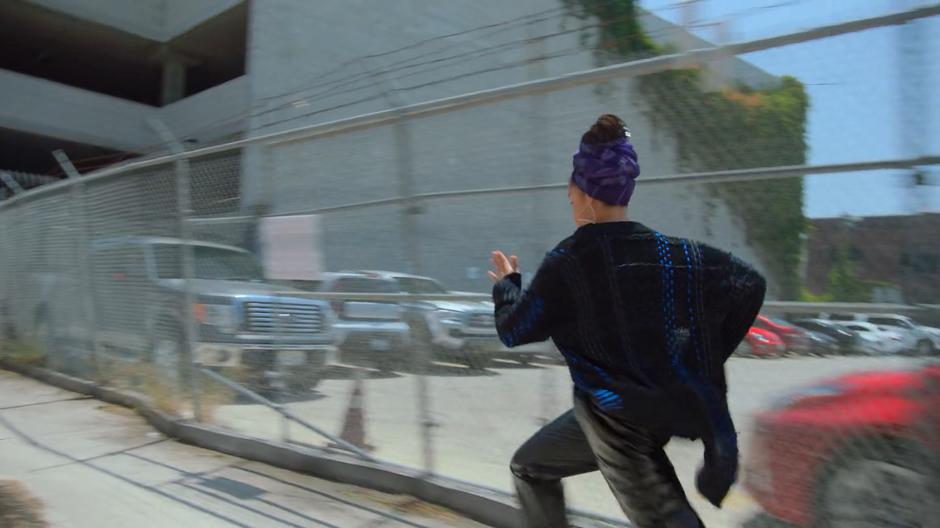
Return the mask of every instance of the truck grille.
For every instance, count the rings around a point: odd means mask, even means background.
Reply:
[[[475,328],[486,328],[490,329],[494,328],[495,320],[493,313],[476,313],[470,315],[467,321],[467,326]]]
[[[320,307],[316,305],[278,302],[245,302],[245,312],[246,328],[249,332],[263,334],[300,334],[321,333],[323,329],[323,315]]]

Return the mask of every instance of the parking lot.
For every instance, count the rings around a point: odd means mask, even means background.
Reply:
[[[570,404],[570,385],[566,368],[548,361],[525,365],[509,361],[494,361],[491,367],[477,372],[456,364],[434,363],[427,378],[433,421],[434,469],[439,474],[504,490],[512,489],[507,463],[515,449],[545,421],[566,410]],[[317,390],[306,397],[287,402],[290,409],[319,427],[338,435],[346,427],[361,425],[366,441],[383,460],[414,467],[423,467],[417,376],[407,372],[380,372],[361,365],[334,364]],[[841,357],[757,359],[733,358],[727,364],[730,387],[730,405],[741,440],[742,459],[746,458],[753,416],[777,397],[803,385],[855,371],[897,369],[917,364],[917,359],[896,357]],[[216,408],[213,414],[216,423],[257,437],[282,438],[282,420],[270,409],[260,405],[237,403]],[[567,489],[573,507],[620,518],[620,511],[598,474],[571,478]],[[690,495],[707,524],[735,526],[756,513],[757,507],[741,489],[735,489],[722,510],[714,509],[692,491]],[[674,440],[667,449],[687,490],[693,490],[694,473],[701,459],[700,444]],[[361,379],[363,423],[346,421],[357,376]],[[290,441],[323,446],[328,445],[323,438],[292,424],[287,430]]]

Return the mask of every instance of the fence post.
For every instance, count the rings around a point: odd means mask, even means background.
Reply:
[[[930,65],[925,52],[929,38],[925,21],[912,20],[900,27],[897,36],[899,91],[899,113],[901,117],[900,137],[902,153],[914,157],[924,156],[928,150],[927,141],[929,137],[928,108],[929,95],[928,74]],[[925,456],[927,460],[914,460],[918,464],[922,464],[926,472],[925,500],[918,502],[922,522],[940,517],[940,504],[930,498],[940,491],[940,458],[931,455],[928,447],[922,452],[914,452],[913,457]],[[930,210],[926,191],[926,172],[923,167],[913,166],[908,171],[908,208],[915,225],[927,222],[925,213]],[[937,420],[939,411],[929,403],[925,403],[914,433],[924,446],[940,445],[940,427]],[[935,401],[940,393],[940,378],[925,374],[922,385],[911,389],[909,397],[914,401],[929,402]],[[928,232],[929,226],[925,225],[921,228],[907,230],[902,241],[902,253],[908,255],[917,255],[925,240],[917,240],[917,234]],[[901,270],[907,284],[915,283],[911,275],[919,272],[908,265]],[[911,298],[916,293],[909,290],[903,292],[905,302],[912,305],[923,299]],[[927,368],[922,362],[920,368]]]
[[[413,156],[411,133],[406,117],[402,114],[393,120],[393,131],[396,154],[396,168],[399,184],[399,194],[403,199],[400,206],[400,210],[405,260],[410,273],[417,275],[422,273],[420,250],[418,239],[416,216],[422,212],[421,203],[415,198]],[[417,308],[408,322],[412,325],[413,367],[415,371],[418,409],[420,422],[424,469],[429,474],[435,474],[433,437],[433,429],[436,425],[432,415],[429,392],[430,388],[427,376],[427,367],[431,359],[430,336],[427,330],[429,324]],[[405,106],[395,91],[387,89],[386,83],[394,85],[394,81],[387,81],[381,74],[370,69],[363,58],[359,60],[361,66],[374,81],[377,88],[394,111]]]
[[[431,359],[430,340],[429,323],[419,307],[412,318],[414,365],[416,372],[417,396],[421,429],[424,469],[428,474],[435,474],[435,465],[433,435],[433,428],[436,424],[433,418],[430,403],[430,386],[427,374],[427,369]],[[416,215],[421,213],[420,204],[411,198],[415,195],[412,177],[413,169],[410,131],[407,124],[402,119],[395,122],[395,130],[398,172],[402,196],[408,198],[401,206],[405,242],[406,260],[410,272],[416,275],[422,275],[421,259],[419,249]]]
[[[78,209],[77,219],[78,231],[76,253],[76,260],[79,266],[80,280],[80,294],[83,306],[83,313],[85,324],[85,329],[90,347],[92,373],[93,381],[99,385],[103,385],[104,380],[100,362],[97,317],[97,308],[94,297],[93,274],[93,264],[90,259],[91,241],[89,234],[91,229],[85,185],[81,180],[81,175],[74,166],[65,152],[61,150],[55,150],[52,154],[68,178],[77,180],[71,189],[73,195],[71,203],[76,205]]]
[[[174,166],[176,178],[177,216],[178,230],[181,241],[181,257],[183,281],[183,297],[182,318],[184,350],[180,352],[189,356],[188,374],[186,380],[193,403],[194,418],[198,421],[203,421],[201,394],[199,388],[199,364],[195,354],[194,345],[198,339],[193,314],[195,299],[192,282],[194,278],[194,260],[190,220],[192,213],[190,185],[190,169],[189,160],[183,156],[185,149],[164,123],[158,119],[148,120],[151,126],[168,146],[175,157]]]
[[[15,195],[24,192],[24,191],[17,181],[7,172],[0,171],[0,180],[6,185],[7,189]]]

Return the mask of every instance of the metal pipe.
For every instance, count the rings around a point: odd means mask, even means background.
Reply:
[[[916,313],[932,309],[929,305],[909,305],[890,303],[813,302],[787,301],[768,301],[763,304],[765,310],[779,313]],[[405,294],[359,293],[310,292],[290,292],[292,296],[305,297],[327,300],[394,302],[450,301],[486,302],[491,300],[490,294],[480,293],[430,294]]]
[[[812,175],[819,175],[892,169],[905,169],[914,167],[940,164],[940,156],[924,156],[913,158],[816,165],[779,166],[675,174],[648,177],[637,180],[637,184],[643,186],[681,183],[704,184],[767,180]],[[410,198],[395,197],[273,214],[272,216],[283,216],[323,214],[378,207],[399,205],[404,203],[506,194],[565,190],[568,184],[564,183],[462,190],[417,194]],[[205,217],[192,220],[193,222],[209,224],[248,221],[250,217],[236,216],[234,217]]]
[[[926,310],[919,306],[885,303],[863,303],[829,302],[817,303],[782,301],[769,301],[764,303],[764,311],[778,313],[802,313],[806,314],[819,313],[863,313],[874,314],[881,313],[902,314],[913,314]]]

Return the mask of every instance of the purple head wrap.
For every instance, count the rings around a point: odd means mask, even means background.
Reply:
[[[635,181],[640,172],[636,151],[626,136],[605,143],[593,144],[582,142],[578,152],[573,155],[573,170],[571,179],[581,190],[590,196],[611,205],[627,206],[635,188]]]

